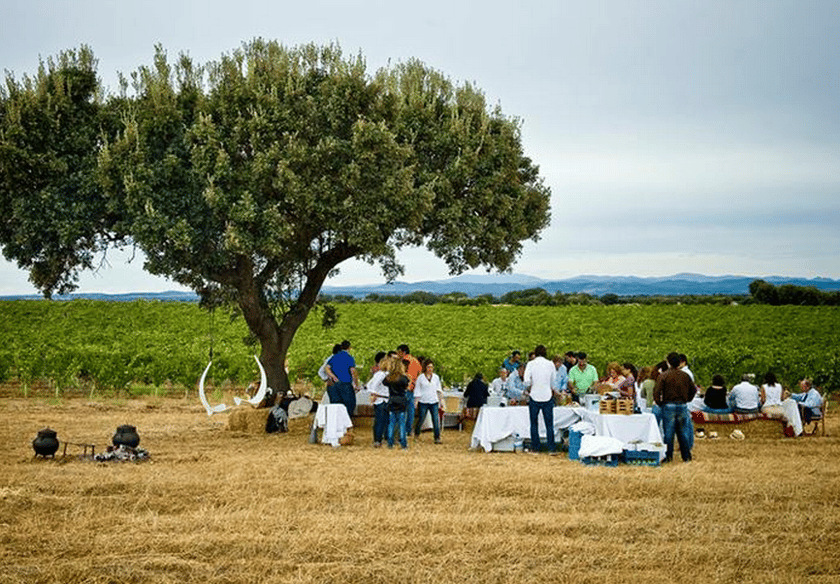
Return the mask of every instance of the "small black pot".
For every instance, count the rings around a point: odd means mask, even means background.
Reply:
[[[112,438],[112,442],[114,446],[118,446],[123,445],[128,447],[135,448],[139,445],[140,439],[135,427],[131,425],[122,425],[117,428],[116,432]]]
[[[49,428],[45,428],[38,431],[37,437],[33,440],[32,444],[36,454],[44,457],[53,456],[59,447],[59,442],[57,438],[57,432]]]

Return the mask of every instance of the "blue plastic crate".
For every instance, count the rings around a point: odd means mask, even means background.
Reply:
[[[579,460],[579,450],[581,443],[582,433],[569,430],[568,455],[569,460]]]
[[[629,465],[644,466],[660,466],[660,453],[657,451],[646,451],[624,450],[623,453],[624,462]]]
[[[580,459],[583,464],[599,466],[609,466],[613,467],[618,466],[621,456],[617,454],[609,454],[609,455],[586,457],[581,457]]]

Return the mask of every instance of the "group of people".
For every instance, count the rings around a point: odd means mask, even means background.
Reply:
[[[549,359],[545,345],[538,345],[524,360],[520,351],[514,351],[504,359],[497,376],[489,385],[478,372],[463,392],[467,408],[481,408],[492,394],[504,398],[511,404],[527,404],[529,409],[531,452],[541,452],[538,419],[542,416],[546,428],[553,428],[553,408],[556,403],[582,402],[586,394],[610,392],[619,397],[633,400],[635,412],[650,412],[655,415],[662,431],[667,461],[673,458],[676,437],[683,461],[690,461],[695,434],[690,412],[698,408],[713,413],[765,413],[785,417],[797,436],[803,432],[803,423],[808,424],[821,413],[822,397],[809,379],[800,382],[802,392],[791,394],[783,389],[773,373],[768,373],[760,387],[753,384],[751,375],[745,375],[728,393],[721,375],[714,376],[710,387],[703,393],[688,365],[686,355],[674,352],[655,365],[637,370],[632,363],[609,362],[604,376],[600,376],[584,352],[569,351]],[[441,443],[441,407],[443,388],[432,359],[417,359],[404,343],[391,352],[377,352],[367,387],[374,407],[373,441],[376,448],[386,440],[391,449],[398,440],[403,449],[408,448],[407,437],[413,431],[418,438],[424,420],[431,414],[435,443]],[[333,354],[325,360],[318,374],[325,381],[330,402],[344,404],[350,416],[354,415],[357,392],[362,389],[348,340],[333,347]],[[546,449],[550,454],[555,452],[554,432],[547,432]]]
[[[673,352],[656,365],[639,370],[631,363],[609,362],[604,376],[600,376],[594,366],[588,363],[587,353],[570,351],[562,355],[555,355],[551,361],[553,368],[548,382],[554,397],[561,403],[569,401],[580,403],[586,394],[610,392],[619,397],[633,400],[635,412],[652,412],[661,428],[666,449],[666,462],[673,459],[675,437],[678,442],[682,459],[690,462],[694,439],[694,428],[690,413],[694,408],[716,413],[764,413],[783,417],[793,428],[796,435],[803,433],[803,418],[806,425],[820,416],[823,399],[810,379],[800,381],[801,392],[792,394],[783,389],[772,372],[765,375],[764,382],[760,387],[752,384],[752,375],[747,375],[727,393],[723,378],[719,375],[714,376],[711,386],[704,392],[696,382],[685,354]],[[478,390],[471,393],[480,396],[467,407],[479,407],[486,395],[495,394],[506,397],[511,404],[534,400],[530,390],[534,378],[527,368],[537,359],[539,346],[523,361],[520,351],[513,351],[503,362],[497,378],[488,387],[486,394]],[[537,452],[540,444],[535,425],[539,407],[531,409],[531,440]],[[553,436],[547,436],[548,449],[553,451]],[[551,416],[543,414],[548,428]],[[542,362],[537,368],[547,371]]]
[[[793,393],[782,387],[773,372],[767,372],[760,387],[754,384],[754,376],[750,374],[743,375],[741,381],[727,392],[725,381],[721,375],[715,375],[710,386],[706,389],[700,404],[694,404],[695,408],[714,414],[743,413],[747,414],[760,412],[770,415],[783,417],[793,429],[796,436],[803,433],[805,425],[809,424],[816,418],[820,416],[823,399],[811,379],[804,379],[799,382],[801,392]]]
[[[373,438],[375,447],[381,447],[385,439],[391,449],[397,440],[403,449],[408,449],[407,437],[413,429],[415,437],[419,436],[423,422],[431,412],[435,444],[441,444],[441,425],[438,413],[443,391],[441,380],[434,370],[434,360],[427,359],[420,360],[411,354],[409,346],[404,343],[391,352],[378,352],[375,356],[370,378],[366,385],[374,410]],[[353,416],[356,406],[356,393],[362,389],[353,357],[349,354],[350,342],[346,340],[333,347],[333,354],[326,358],[318,374],[325,382],[330,403],[346,405],[348,415]]]
[[[554,367],[549,383],[553,393],[559,396],[561,403],[568,402],[581,403],[585,394],[592,393],[597,386],[608,386],[623,396],[635,398],[637,370],[631,363],[620,364],[616,362],[608,363],[606,376],[602,379],[594,366],[588,363],[586,352],[567,351],[564,355],[556,354],[549,360],[547,356],[543,355]],[[525,377],[527,367],[538,355],[536,349],[528,354],[527,360],[523,360],[520,351],[514,351],[504,359],[497,376],[489,385],[483,382],[482,374],[478,373],[468,387],[465,396],[468,401],[466,407],[482,407],[491,394],[505,398],[509,404],[527,403],[530,399],[529,385]]]

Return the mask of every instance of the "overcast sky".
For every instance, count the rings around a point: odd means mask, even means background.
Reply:
[[[654,276],[687,271],[713,275],[840,277],[840,2],[713,1],[422,1],[158,1],[0,0],[0,67],[16,75],[35,72],[40,58],[87,43],[99,59],[99,75],[113,90],[117,74],[151,63],[156,42],[173,56],[185,51],[202,64],[257,36],[289,44],[338,42],[347,53],[363,53],[371,71],[388,62],[416,57],[456,80],[472,81],[508,114],[522,118],[524,150],[539,166],[552,195],[552,221],[538,243],[528,243],[514,271],[551,280],[587,274]],[[173,283],[144,274],[141,257],[110,253],[106,267],[82,278],[79,292],[159,291],[179,288]],[[446,265],[427,252],[412,249],[400,255],[406,266],[405,281],[447,278]],[[25,274],[5,260],[0,261],[0,294],[35,293]],[[352,262],[328,286],[382,281],[376,268]]]

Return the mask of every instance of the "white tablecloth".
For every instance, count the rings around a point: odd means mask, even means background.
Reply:
[[[655,416],[649,413],[628,415],[608,414],[602,414],[589,411],[582,411],[581,417],[595,426],[597,436],[613,437],[621,440],[625,443],[637,441],[652,443],[662,443],[662,437]]]
[[[589,411],[582,411],[581,417],[595,426],[597,436],[603,436],[615,438],[626,444],[632,442],[640,442],[652,444],[662,443],[662,437],[655,415],[648,413],[628,415],[602,414]],[[662,451],[661,459],[666,455]]]
[[[524,439],[530,437],[530,422],[528,406],[517,406],[495,407],[484,406],[480,409],[475,425],[471,440],[471,448],[480,446],[487,452],[492,452],[494,443],[518,433]],[[561,407],[554,407],[554,431],[556,436],[559,430],[568,427],[580,419],[579,411],[583,408]],[[540,437],[544,439],[547,435],[542,415],[538,417]]]
[[[335,447],[339,446],[339,440],[353,424],[348,414],[345,405],[341,404],[322,404],[317,409],[315,421],[318,428],[323,428],[322,443],[328,443]]]

